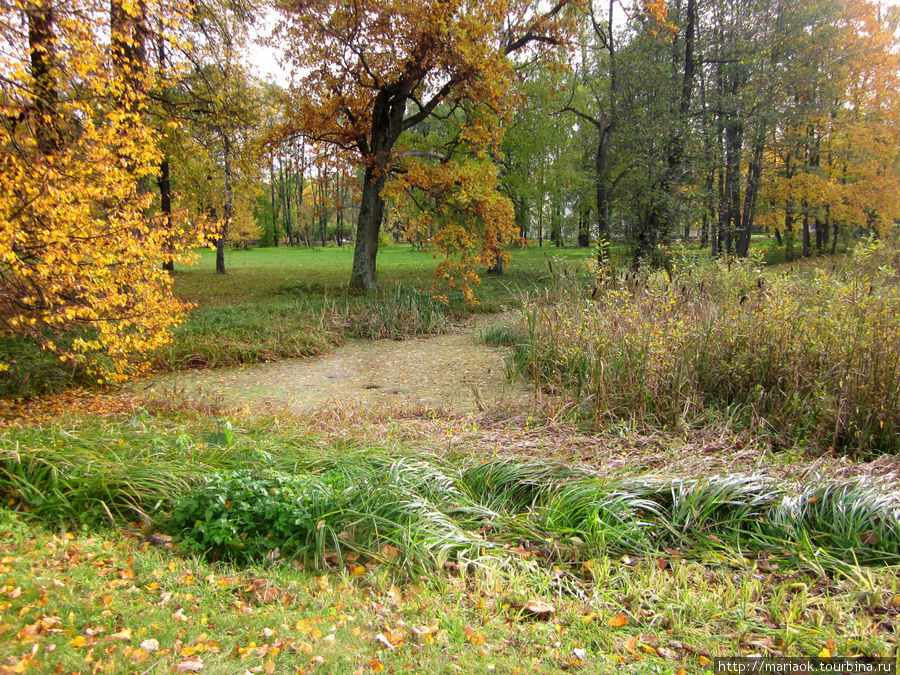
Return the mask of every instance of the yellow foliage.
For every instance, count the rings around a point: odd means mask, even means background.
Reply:
[[[198,236],[188,237],[188,223],[174,222],[167,226],[144,215],[152,198],[137,186],[155,174],[160,160],[155,136],[142,119],[143,93],[148,82],[133,60],[122,63],[110,45],[109,5],[93,0],[75,0],[51,5],[33,0],[1,14],[0,34],[10,47],[0,54],[3,112],[9,121],[0,127],[0,319],[5,333],[30,337],[68,361],[88,361],[102,378],[118,380],[134,370],[141,357],[169,340],[169,331],[180,319],[186,306],[172,296],[170,277],[160,269],[164,258],[186,261]],[[43,46],[29,48],[27,26],[23,19],[27,12],[41,12],[52,21],[51,37]],[[30,64],[35,51],[43,54],[50,67],[42,82]],[[51,338],[61,333],[77,335],[66,348]],[[103,363],[92,357],[102,353]]]

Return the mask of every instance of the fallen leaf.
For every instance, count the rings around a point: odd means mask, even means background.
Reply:
[[[397,548],[387,544],[386,544],[381,547],[380,552],[382,556],[388,559],[392,560],[397,558],[400,554],[400,550]]]
[[[467,626],[463,626],[463,630],[466,636],[466,640],[472,644],[477,645],[482,645],[486,644],[486,638],[483,633],[476,632]]]
[[[132,638],[132,632],[130,628],[126,628],[122,630],[109,636],[109,639],[115,640],[126,641],[130,641]]]
[[[375,637],[376,641],[381,643],[389,650],[394,650],[395,648],[388,638],[382,633],[378,633]]]
[[[547,619],[555,613],[555,608],[551,605],[541,600],[533,599],[524,604],[523,611],[537,618]]]
[[[663,647],[657,647],[655,651],[658,656],[665,659],[675,659],[677,656],[676,652],[670,649]]]
[[[703,667],[707,666],[711,663],[710,659],[705,656],[701,654],[698,658],[698,663]]]
[[[158,640],[154,639],[148,639],[141,642],[140,648],[146,652],[151,653],[159,650],[160,646]]]
[[[176,670],[184,672],[198,672],[204,668],[204,664],[201,658],[194,660],[190,660],[184,661],[175,666]]]
[[[609,625],[616,628],[623,627],[628,624],[628,619],[621,611],[614,616],[609,619]]]

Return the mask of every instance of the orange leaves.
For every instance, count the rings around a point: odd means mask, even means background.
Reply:
[[[468,626],[464,626],[463,629],[466,637],[466,641],[477,646],[483,646],[487,643],[486,637],[483,633],[475,631]]]
[[[611,627],[616,628],[625,627],[628,623],[628,619],[624,613],[620,612],[615,615],[609,618],[608,622]]]
[[[403,209],[410,197],[420,209],[410,220],[408,227],[414,232],[426,235],[432,231],[430,242],[445,259],[437,266],[435,274],[450,288],[459,287],[467,304],[476,304],[473,287],[479,283],[478,268],[490,268],[496,261],[497,256],[506,257],[503,246],[516,239],[513,208],[511,202],[497,190],[496,167],[490,161],[470,160],[432,165],[419,161],[410,163],[407,171],[386,188],[385,195],[397,199],[398,209]]]

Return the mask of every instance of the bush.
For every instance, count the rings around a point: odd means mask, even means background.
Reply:
[[[221,557],[244,561],[264,558],[277,547],[285,554],[316,550],[316,536],[324,530],[318,524],[335,506],[340,488],[338,477],[308,475],[296,476],[274,471],[261,474],[243,470],[213,475],[203,487],[179,498],[176,502],[170,521],[171,526],[180,532],[189,549],[198,552],[214,552]]]

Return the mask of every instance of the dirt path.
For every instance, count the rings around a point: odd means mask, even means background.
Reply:
[[[286,406],[298,410],[309,410],[333,402],[412,407],[445,408],[457,411],[475,411],[481,405],[492,405],[509,396],[519,396],[531,390],[525,381],[505,382],[504,351],[479,343],[474,324],[456,332],[432,337],[395,341],[351,341],[331,354],[317,358],[297,359],[235,368],[178,372],[133,383],[128,390],[139,397],[182,396],[211,400],[230,407]]]

